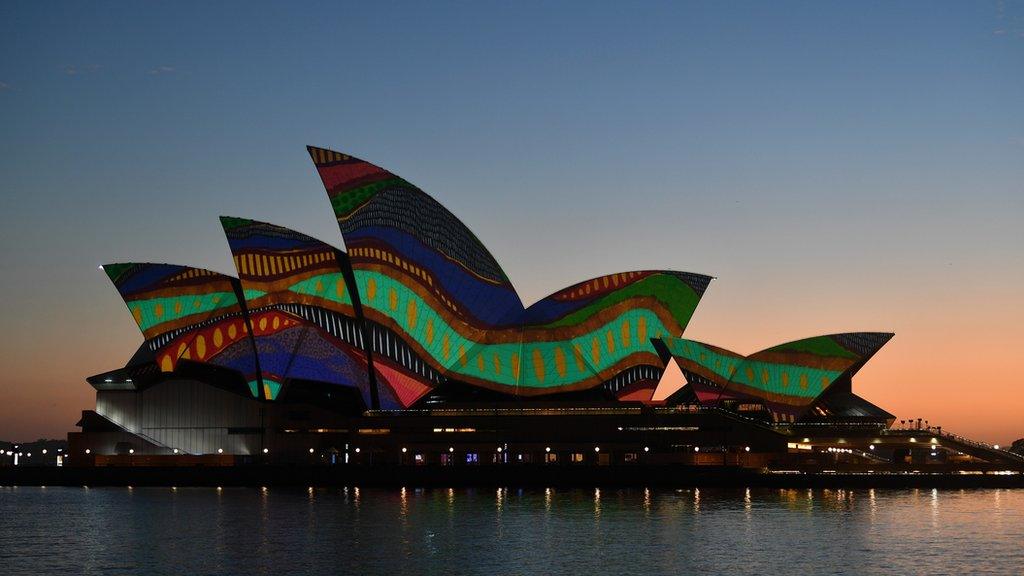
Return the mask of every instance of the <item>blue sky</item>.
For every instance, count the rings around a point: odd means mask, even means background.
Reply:
[[[141,339],[119,299],[95,266],[117,260],[166,261],[234,271],[216,216],[229,214],[271,221],[343,245],[304,145],[316,144],[355,154],[409,178],[451,208],[490,247],[528,303],[577,280],[619,270],[657,267],[717,275],[686,335],[745,352],[811,334],[862,329],[895,331],[897,336],[859,377],[864,395],[901,416],[919,416],[997,441],[1024,435],[1021,360],[1024,281],[1024,6],[1021,2],[737,3],[279,3],[5,3],[0,6],[0,360],[5,369],[0,438],[61,434],[91,402],[84,376],[121,365]],[[972,420],[947,402],[968,372],[1005,397],[977,399]]]

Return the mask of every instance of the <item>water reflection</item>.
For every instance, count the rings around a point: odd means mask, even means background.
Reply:
[[[540,489],[497,488],[493,492],[458,488],[427,489],[191,488],[74,489],[52,487],[46,489],[0,488],[0,558],[4,574],[66,573],[176,573],[219,574],[295,572],[309,574],[444,574],[472,565],[474,572],[491,574],[614,573],[666,574],[699,572],[712,574],[817,573],[823,569],[840,574],[943,573],[1017,573],[1024,564],[1024,490],[938,490],[634,489]]]

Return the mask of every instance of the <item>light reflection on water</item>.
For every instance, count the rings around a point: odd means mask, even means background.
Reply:
[[[772,574],[830,573],[839,574],[1022,574],[1024,565],[1024,490],[648,489],[508,489],[210,488],[16,488],[0,488],[0,572],[7,574],[69,573],[106,574],[347,574],[575,574],[678,574],[689,573]]]

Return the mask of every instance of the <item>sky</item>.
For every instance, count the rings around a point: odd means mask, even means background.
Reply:
[[[122,366],[142,341],[129,313],[97,265],[117,261],[171,262],[235,273],[217,216],[224,214],[270,221],[343,246],[330,206],[304,148],[308,143],[354,154],[403,175],[453,210],[490,248],[528,304],[574,282],[607,273],[646,268],[677,269],[715,276],[685,335],[747,354],[792,339],[845,331],[890,331],[897,334],[854,379],[854,391],[902,418],[924,418],[955,433],[1004,444],[1024,433],[1024,2],[702,2],[210,3],[14,2],[0,2],[0,439],[63,437],[96,398],[84,377]]]

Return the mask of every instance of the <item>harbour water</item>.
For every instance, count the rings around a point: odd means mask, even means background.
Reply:
[[[533,489],[201,488],[117,488],[1,487],[0,492],[0,574],[371,574],[616,574],[1024,574],[1024,489],[939,490],[709,489]]]

